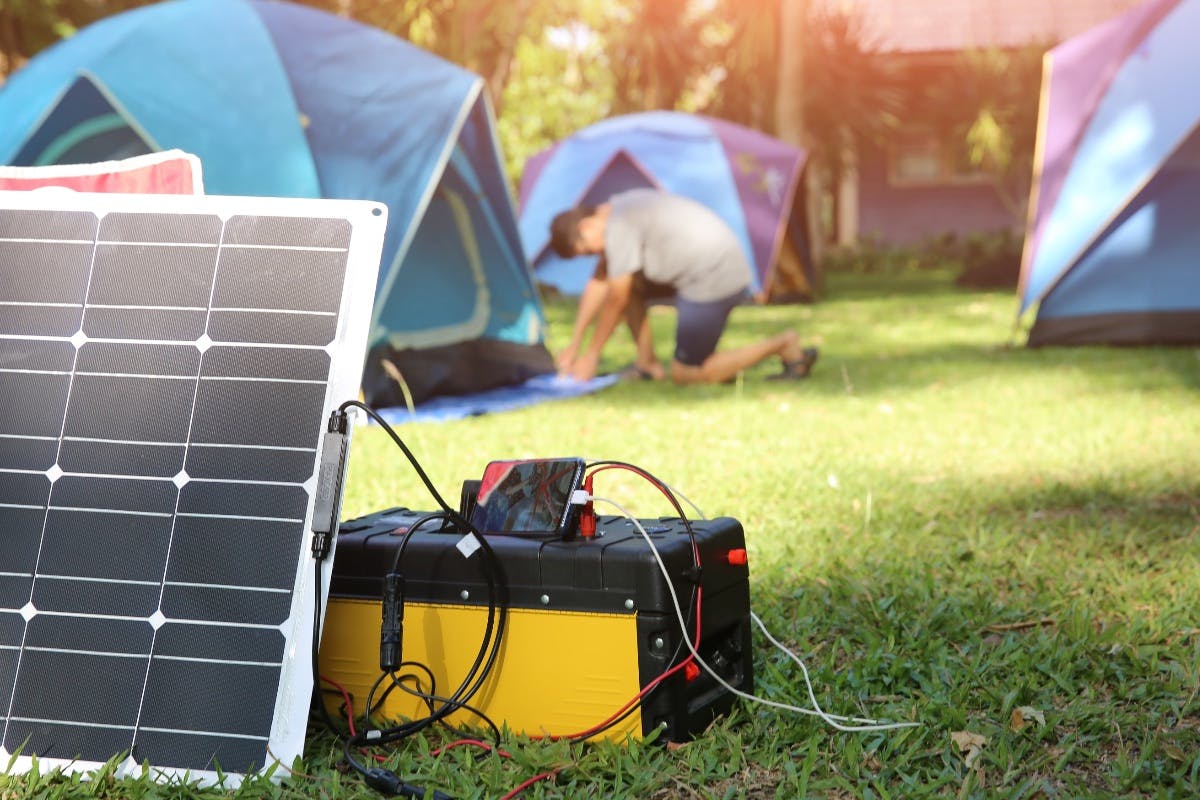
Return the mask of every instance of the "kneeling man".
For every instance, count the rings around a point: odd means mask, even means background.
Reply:
[[[676,344],[669,377],[677,384],[724,382],[769,357],[779,356],[783,369],[778,378],[806,378],[818,356],[817,348],[803,348],[796,332],[790,329],[758,342],[727,351],[716,350],[731,310],[746,298],[752,272],[735,234],[714,212],[694,200],[651,189],[637,189],[618,194],[599,206],[580,206],[557,215],[551,223],[551,246],[560,257],[600,255],[594,274],[582,293],[571,341],[558,358],[559,368],[582,381],[594,377],[603,348],[623,318],[628,325],[638,349],[634,368],[640,377],[660,379],[666,375],[656,356],[646,309],[648,300],[673,295],[677,313]],[[583,340],[594,320],[596,326],[585,348]]]

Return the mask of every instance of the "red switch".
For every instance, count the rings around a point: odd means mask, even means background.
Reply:
[[[690,661],[684,665],[684,673],[686,681],[690,682],[696,679],[700,676],[700,668],[693,662]]]
[[[591,539],[595,537],[596,525],[597,521],[593,502],[590,498],[584,505],[581,511],[579,521],[579,532],[582,537],[587,539]],[[593,487],[593,475],[587,475],[583,482],[583,488],[591,498]]]
[[[748,555],[746,550],[741,548],[729,550],[726,555],[726,559],[729,564],[739,566],[745,566],[748,562]]]

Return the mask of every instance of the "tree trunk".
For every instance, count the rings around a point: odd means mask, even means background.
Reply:
[[[778,77],[778,95],[776,101],[776,130],[781,139],[798,146],[803,146],[803,107],[804,65],[802,56],[806,31],[805,16],[807,0],[779,0],[780,6]]]
[[[859,184],[856,143],[853,137],[847,134],[837,182],[833,184],[834,189],[834,222],[832,229],[835,243],[842,248],[853,248],[857,246],[859,230]]]
[[[490,73],[485,76],[496,116],[500,116],[503,106],[503,93],[508,81],[517,45],[524,33],[528,17],[534,0],[512,0],[512,10],[513,18],[500,43],[500,49]]]
[[[806,149],[807,139],[804,116],[805,74],[804,52],[806,48],[808,0],[779,0],[780,6],[778,85],[776,104],[776,131],[782,140]],[[816,264],[820,263],[825,252],[826,236],[822,219],[822,203],[821,169],[810,158],[806,165],[802,184],[798,191],[805,204],[806,222],[811,257]]]
[[[19,44],[16,26],[17,22],[13,14],[4,12],[0,17],[0,82],[18,68],[20,60]]]

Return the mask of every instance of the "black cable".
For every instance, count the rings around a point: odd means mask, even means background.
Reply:
[[[351,744],[352,740],[348,739],[343,744],[344,759],[350,767],[363,776],[366,783],[374,789],[387,796],[399,796],[424,800],[454,800],[448,795],[435,789],[427,792],[425,788],[405,782],[390,770],[382,767],[365,767],[353,756]]]
[[[445,502],[411,451],[394,430],[378,413],[368,406],[356,400],[344,401],[337,410],[344,413],[348,408],[353,407],[361,409],[379,424],[406,456],[422,481],[434,499],[442,509],[453,517],[461,520],[460,516]]]
[[[509,601],[507,579],[503,567],[490,543],[480,534],[476,532],[477,539],[491,566],[491,571],[485,571],[489,586],[489,605],[495,605],[497,610],[496,631],[479,679],[463,699],[464,702],[469,701],[481,689],[484,682],[495,666],[506,627]]]
[[[465,702],[475,695],[494,666],[506,626],[508,605],[507,584],[502,567],[490,543],[472,527],[471,530],[490,564],[491,570],[484,570],[484,576],[488,583],[489,607],[488,619],[484,634],[484,644],[468,672],[468,676],[474,675],[480,668],[484,650],[487,650],[486,660],[478,679],[461,700]],[[393,570],[398,570],[401,558],[415,529],[410,529],[401,543],[393,560]],[[452,697],[452,701],[457,702],[460,694],[456,692]],[[495,635],[491,635],[495,618]],[[493,573],[501,579],[497,582],[494,578]]]
[[[408,529],[393,563],[397,563],[415,529],[428,521],[439,517],[474,536],[484,553],[487,564],[484,572],[488,585],[488,611],[483,640],[472,667],[456,691],[448,698],[433,698],[445,703],[424,719],[381,731],[370,731],[348,736],[337,727],[327,709],[320,691],[319,655],[321,594],[321,566],[325,551],[318,553],[315,541],[313,547],[316,560],[315,602],[313,627],[312,662],[315,697],[321,717],[330,731],[342,740],[344,757],[348,765],[363,776],[367,784],[384,794],[426,798],[424,788],[406,783],[391,771],[380,767],[367,768],[354,757],[353,749],[362,745],[396,741],[424,729],[462,708],[488,722],[499,741],[499,730],[492,721],[467,703],[480,689],[496,663],[507,620],[507,582],[496,554],[480,532],[446,503],[412,453],[387,422],[371,408],[357,401],[347,401],[340,406],[337,413],[343,416],[349,407],[358,407],[380,424],[406,456],[422,481],[444,513],[427,515]],[[450,800],[449,796],[433,789],[433,800]],[[368,711],[372,701],[368,697]]]
[[[507,611],[507,582],[503,578],[503,571],[493,549],[481,532],[472,524],[449,506],[436,489],[415,456],[387,421],[367,405],[356,400],[342,402],[338,410],[343,413],[350,407],[360,408],[379,424],[405,455],[432,496],[445,513],[447,519],[460,530],[465,530],[472,534],[490,560],[493,568],[501,578],[502,597],[499,603],[499,621],[495,625],[495,642],[488,657],[484,673],[465,699],[469,700],[477,691],[488,673],[494,665],[506,625]],[[489,586],[489,612],[487,625],[485,629],[484,649],[492,632],[497,603],[494,598],[494,588],[492,576],[487,574]],[[399,557],[403,552],[414,530],[415,525],[406,532],[399,551],[393,562],[393,570],[398,569]],[[478,657],[467,675],[471,674],[480,666]]]
[[[324,701],[321,690],[321,681],[319,665],[319,648],[321,632],[321,575],[322,561],[318,559],[315,563],[315,600],[313,616],[312,653],[312,666],[314,699],[317,706],[317,711],[328,730],[337,738],[342,738],[346,736],[346,732],[341,731],[329,713]]]
[[[600,460],[587,465],[588,470],[609,466],[624,468],[642,476],[662,491],[676,512],[689,538],[693,554],[693,563],[696,573],[685,617],[685,626],[680,632],[681,637],[686,638],[690,637],[689,631],[695,620],[697,592],[699,586],[701,565],[697,537],[691,521],[687,516],[674,493],[669,486],[645,469],[631,463],[615,460]],[[660,683],[618,717],[580,737],[571,738],[571,742],[583,742],[611,729],[625,720],[636,711],[640,710],[647,697],[664,685]],[[663,671],[667,671],[674,667],[683,653],[683,639],[681,639]]]
[[[440,707],[428,717],[379,731],[372,741],[379,743],[397,741],[425,729],[463,707],[480,689],[494,666],[502,640],[503,628],[507,613],[507,583],[501,580],[502,600],[498,602],[498,587],[493,575],[493,571],[503,578],[503,570],[490,544],[481,536],[476,536],[493,569],[484,572],[489,587],[489,613],[483,641],[475,660],[458,689],[447,699],[448,703]]]
[[[377,731],[376,736],[371,738],[376,742],[393,742],[414,734],[443,719],[466,705],[469,700],[480,688],[494,664],[501,641],[501,634],[496,622],[495,588],[489,572],[489,613],[483,641],[475,660],[463,681],[453,694],[445,699],[446,703],[424,718]]]
[[[497,594],[492,572],[484,571],[489,587],[488,615],[484,633],[483,641],[475,659],[458,689],[447,700],[447,706],[467,701],[475,694],[493,665],[503,632],[502,625],[497,631]],[[392,568],[393,572],[398,571],[401,558],[415,530],[415,525],[405,535],[394,556]],[[477,537],[485,553],[490,554],[494,566],[498,567],[494,554],[489,545],[482,537]],[[447,711],[431,714],[430,724],[457,710],[451,706]],[[424,727],[425,720],[417,720],[408,724],[415,729],[403,735],[408,735]],[[481,675],[479,671],[486,657],[487,665]],[[499,616],[506,617],[507,597],[503,606],[505,613]],[[479,680],[474,680],[478,673]]]
[[[406,444],[384,419],[370,407],[358,401],[345,401],[338,409],[342,414],[350,407],[359,408],[377,422],[406,456],[422,481],[444,513],[428,515],[407,530],[393,560],[393,571],[398,570],[401,557],[417,527],[425,521],[442,516],[458,529],[468,531],[478,543],[487,563],[483,573],[488,584],[488,610],[483,639],[475,659],[459,687],[447,698],[445,703],[425,718],[389,728],[372,732],[369,741],[366,733],[352,737],[345,742],[344,748],[348,753],[352,746],[369,742],[374,744],[398,741],[442,720],[459,709],[469,710],[468,702],[480,689],[495,665],[506,628],[508,604],[507,584],[502,567],[492,547],[478,530],[446,503]],[[366,775],[366,771],[348,756],[351,766]]]
[[[431,687],[428,692],[420,691],[418,680],[416,689],[405,686],[402,679],[417,677],[413,675],[398,675],[391,673],[392,680],[391,684],[380,697],[380,704],[396,688],[421,700],[433,711],[436,703],[447,703],[448,699],[437,695],[435,689]],[[459,703],[458,708],[471,714],[480,719],[491,732],[496,745],[499,746],[501,735],[498,725],[482,710],[464,703]],[[443,719],[441,723],[450,730],[465,738],[470,738],[470,732],[466,729],[455,727]],[[383,674],[373,687],[374,690],[390,674]]]
[[[447,519],[461,530],[466,530],[475,537],[496,572],[503,578],[503,572],[494,551],[484,537],[472,524],[451,508],[437,491],[428,476],[411,451],[387,421],[370,407],[356,400],[350,400],[341,404],[338,410],[343,413],[350,407],[359,408],[376,421],[403,452],[434,499],[443,510]],[[483,674],[464,699],[468,699],[476,693],[494,664],[506,625],[507,609],[507,581],[502,581],[502,595],[498,603],[493,577],[490,573],[485,573],[489,586],[489,612],[481,655],[495,629],[495,638],[487,659],[487,664]],[[423,521],[435,515],[430,515],[408,529],[393,562],[393,570],[398,569],[399,559],[416,527]],[[468,675],[472,675],[479,667],[482,655],[476,659]],[[499,622],[495,620],[499,606]],[[451,696],[457,699],[459,692]]]
[[[411,677],[419,687],[420,681],[416,675],[408,674],[401,674],[382,672],[373,685],[368,695],[368,714],[372,715],[382,710],[383,706],[393,689],[397,687],[404,689],[403,680]],[[416,668],[424,671],[429,682],[431,694],[436,694],[436,679],[431,669],[423,663],[412,661],[407,661],[400,664],[397,669],[397,673],[404,667]],[[378,702],[372,703],[370,699],[377,688],[389,675],[393,676],[392,684],[380,695]],[[431,706],[430,712],[434,711]]]
[[[419,664],[431,676],[431,691],[427,694],[403,685],[405,677],[390,673],[392,683],[380,698],[381,704],[395,686],[423,699],[428,707],[441,703],[427,717],[392,727],[346,738],[342,745],[347,763],[366,778],[368,783],[380,791],[397,794],[416,788],[400,782],[394,774],[377,768],[367,769],[353,757],[352,750],[356,745],[390,743],[414,734],[438,722],[446,725],[445,717],[459,710],[467,711],[487,723],[499,744],[500,732],[494,722],[479,710],[469,705],[469,701],[480,689],[495,665],[507,620],[507,584],[500,561],[485,537],[442,498],[413,454],[387,422],[371,408],[357,401],[347,401],[338,408],[342,412],[351,407],[360,408],[379,424],[405,455],[432,496],[444,512],[426,515],[408,528],[393,558],[393,571],[397,571],[411,537],[420,526],[433,519],[441,519],[475,537],[488,563],[484,573],[488,586],[488,612],[483,639],[476,657],[461,684],[449,698],[435,695],[431,670]],[[622,467],[642,475],[665,494],[677,513],[691,542],[697,582],[701,566],[695,530],[675,495],[666,484],[647,471],[627,462],[605,460],[592,463],[589,468],[604,466]],[[644,697],[618,717],[587,735],[572,740],[580,743],[616,726],[640,709]],[[694,620],[697,587],[694,583],[685,623]],[[384,673],[374,684],[368,697],[368,711],[373,708],[373,694],[389,673]],[[668,663],[668,670],[677,662],[682,650],[681,641]],[[321,711],[332,729],[332,720],[321,702]],[[680,634],[685,637],[690,635],[685,627]],[[314,674],[316,669],[314,641]],[[435,796],[446,797],[438,791]]]

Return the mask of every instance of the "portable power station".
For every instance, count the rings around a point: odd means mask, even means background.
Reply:
[[[668,571],[690,630],[682,631],[667,583],[648,543],[628,518],[600,515],[594,536],[573,538],[500,535],[486,535],[501,570],[508,600],[507,624],[497,660],[471,705],[508,729],[530,735],[570,736],[605,721],[672,665],[689,655],[682,636],[695,637],[695,592],[700,592],[700,655],[726,682],[742,692],[753,692],[748,569],[742,525],[727,517],[691,522],[700,568],[695,565],[692,536],[679,518],[641,520]],[[427,530],[425,525],[412,532],[397,567],[405,581],[403,660],[420,662],[432,671],[438,691],[452,691],[468,672],[484,636],[488,607],[488,574],[480,554],[463,555],[463,532]],[[411,526],[429,513],[396,507],[340,524],[319,660],[320,672],[348,690],[360,715],[371,687],[380,678],[381,587]],[[679,670],[648,692],[634,712],[603,732],[608,739],[641,738],[661,727],[660,741],[687,741],[732,707],[735,696],[704,670]],[[430,713],[421,698],[393,689],[375,711],[390,719],[417,719]],[[480,721],[461,709],[447,719],[453,723],[476,728]],[[341,704],[340,698],[324,695],[331,710]]]

